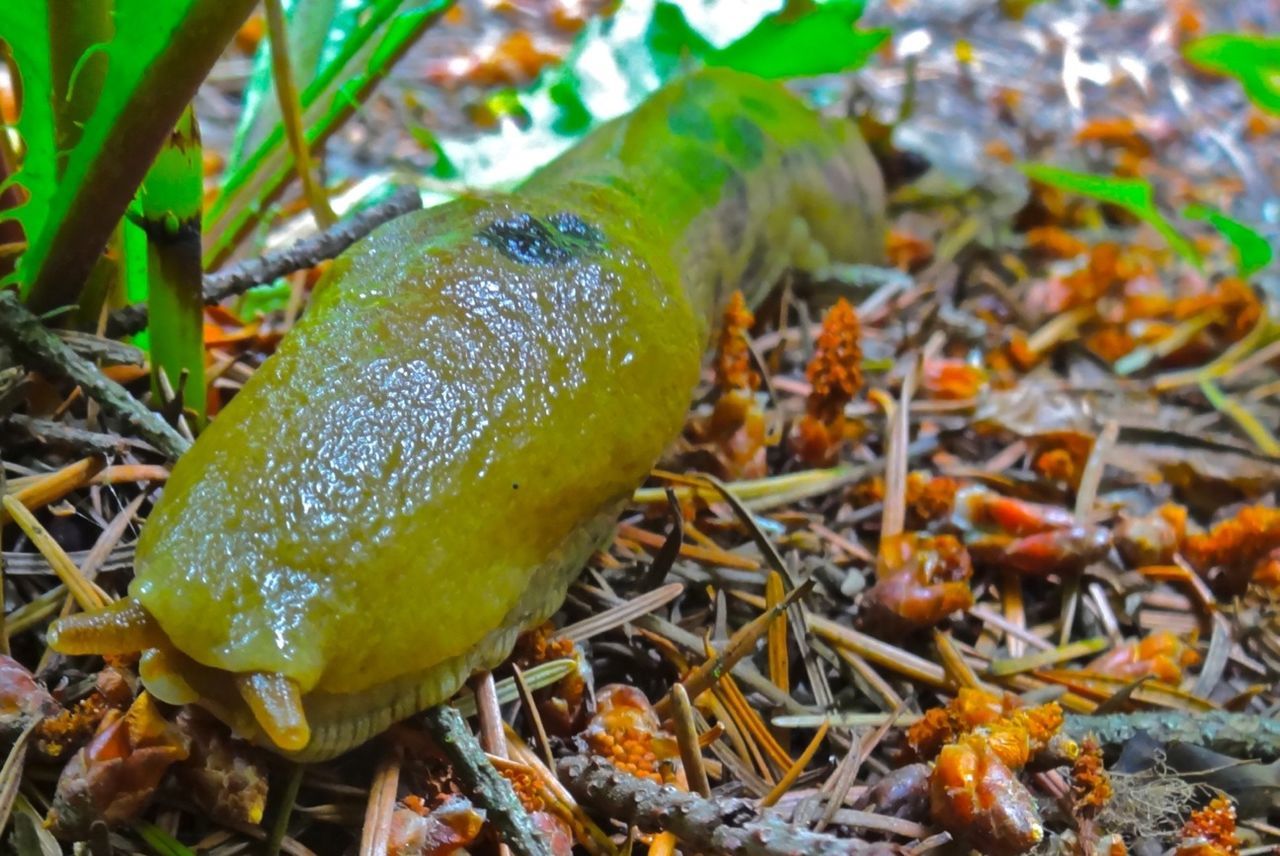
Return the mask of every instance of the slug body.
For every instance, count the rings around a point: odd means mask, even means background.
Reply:
[[[243,736],[301,760],[322,760],[363,742],[396,721],[448,698],[473,670],[499,664],[519,632],[554,613],[583,563],[608,534],[623,503],[681,427],[720,300],[736,287],[758,300],[785,269],[878,259],[883,243],[883,191],[878,170],[852,126],[821,119],[778,86],[733,72],[708,70],[670,84],[629,115],[604,125],[510,194],[471,197],[392,221],[337,259],[296,327],[177,465],[141,536],[129,596],[104,612],[65,619],[51,630],[51,644],[68,654],[144,651],[140,672],[149,690],[163,701],[204,705]]]

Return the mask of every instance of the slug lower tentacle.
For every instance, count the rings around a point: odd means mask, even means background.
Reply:
[[[176,466],[140,538],[129,602],[105,613],[60,621],[50,636],[56,650],[81,653],[147,649],[140,669],[144,683],[163,701],[202,704],[244,736],[298,759],[321,760],[367,740],[399,719],[449,698],[473,670],[500,664],[520,631],[552,615],[589,554],[608,537],[620,507],[681,427],[720,302],[736,287],[757,301],[787,268],[818,269],[832,262],[878,261],[883,247],[883,190],[878,170],[852,125],[820,118],[775,84],[724,70],[706,70],[670,84],[630,115],[606,123],[511,194],[470,197],[390,222],[335,260],[295,328]]]

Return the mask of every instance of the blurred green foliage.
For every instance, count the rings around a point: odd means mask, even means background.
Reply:
[[[1280,116],[1280,37],[1226,33],[1207,36],[1190,42],[1183,49],[1183,55],[1190,62],[1202,70],[1233,77],[1238,80],[1251,102],[1263,110]]]

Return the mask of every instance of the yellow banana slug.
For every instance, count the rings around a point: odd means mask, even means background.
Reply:
[[[756,301],[785,269],[878,259],[883,243],[883,190],[878,170],[852,125],[821,118],[776,85],[734,72],[707,69],[667,85],[631,114],[603,125],[512,193],[466,198],[390,222],[340,256],[317,289],[305,316],[177,465],[141,536],[129,596],[101,612],[64,618],[50,630],[50,645],[65,654],[143,652],[140,670],[146,687],[164,702],[201,704],[242,736],[302,761],[329,758],[368,739],[396,721],[448,698],[472,671],[500,663],[519,632],[556,611],[579,568],[610,531],[621,505],[680,429],[721,298],[737,287]]]

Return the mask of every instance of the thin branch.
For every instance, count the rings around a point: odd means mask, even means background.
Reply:
[[[155,452],[153,448],[141,441],[116,434],[96,432],[55,421],[31,417],[20,414],[11,414],[3,418],[3,423],[20,430],[36,440],[47,444],[60,444],[93,454],[112,454],[121,455],[131,451],[141,450]]]
[[[118,384],[108,378],[91,363],[76,355],[71,348],[43,325],[40,320],[23,306],[13,291],[0,291],[0,332],[7,341],[47,372],[70,380],[78,385],[110,414],[122,420],[142,438],[169,457],[176,459],[189,447],[189,443],[170,426]]]
[[[428,710],[421,715],[432,736],[451,763],[460,782],[480,806],[485,809],[506,843],[517,856],[549,856],[549,851],[539,836],[508,780],[494,768],[459,712],[452,705],[442,704]]]
[[[1103,716],[1067,715],[1062,732],[1077,740],[1092,733],[1102,747],[1118,747],[1140,733],[1145,733],[1158,743],[1181,742],[1199,745],[1221,753],[1257,760],[1269,760],[1280,758],[1280,719],[1256,715],[1221,711],[1189,712],[1167,710],[1151,712],[1113,714]]]
[[[295,243],[289,247],[232,265],[217,273],[204,276],[203,298],[206,305],[213,305],[258,285],[271,282],[281,276],[314,266],[324,260],[332,259],[382,224],[402,215],[421,208],[421,197],[415,188],[404,187],[399,189],[388,199],[336,224],[323,232]],[[108,324],[108,335],[121,336],[136,333],[147,326],[148,312],[145,304],[135,304],[113,314]]]
[[[557,769],[561,779],[579,802],[624,823],[635,825],[645,833],[671,832],[693,851],[736,856],[789,856],[800,853],[810,856],[888,856],[902,852],[896,845],[828,835],[798,828],[779,817],[763,814],[753,802],[741,799],[705,798],[629,775],[598,758],[572,756],[560,760]]]

